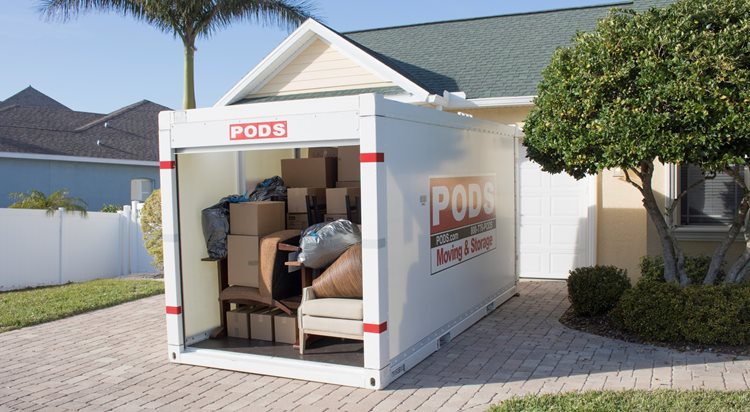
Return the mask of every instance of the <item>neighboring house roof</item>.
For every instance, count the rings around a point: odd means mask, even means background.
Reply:
[[[106,115],[102,114],[73,111],[49,98],[34,89],[29,88],[8,99],[0,105],[0,152],[5,153],[62,156],[156,162],[158,158],[158,112],[171,109],[146,100],[128,106]],[[13,99],[23,93],[22,98]]]
[[[632,8],[638,10],[667,5],[673,1],[666,0],[637,0],[595,6],[515,14],[385,28],[343,33],[341,34],[382,62],[423,87],[432,94],[442,95],[443,91],[456,92],[465,92],[468,99],[537,95],[536,87],[541,79],[541,73],[558,47],[569,45],[576,32],[592,30],[598,20],[606,16],[613,7]]]
[[[32,107],[43,107],[69,109],[65,106],[57,101],[42,93],[30,86],[24,89],[0,103],[0,108],[13,105]]]

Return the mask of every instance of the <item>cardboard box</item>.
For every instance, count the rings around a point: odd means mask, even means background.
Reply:
[[[268,341],[274,341],[274,336],[273,320],[275,313],[280,312],[276,309],[265,309],[251,313],[250,312],[251,338],[254,339]]]
[[[284,229],[285,225],[285,202],[265,201],[261,202],[252,202],[230,203],[230,233],[236,235],[259,236],[264,236]]]
[[[313,188],[326,187],[334,187],[337,180],[337,159],[332,157],[325,157],[321,158],[281,159],[282,178],[288,187],[308,187]]]
[[[287,229],[292,230],[303,230],[309,227],[308,221],[308,217],[306,213],[288,213],[287,216]],[[324,213],[320,212],[319,214],[318,221],[324,221]]]
[[[354,187],[359,188],[361,185],[361,181],[337,181],[336,186],[337,188]]]
[[[324,222],[328,223],[331,222],[341,219],[348,219],[347,215],[345,214],[325,214],[324,217]],[[352,222],[355,223],[360,223],[360,217],[358,212],[352,212]]]
[[[228,252],[227,256],[228,274],[228,281],[229,285],[253,287],[258,287],[259,269],[259,245],[260,237],[256,236],[232,235],[228,235]]]
[[[293,344],[297,343],[298,331],[297,317],[293,315],[288,315],[283,312],[274,316],[274,329],[275,341],[281,343]]]
[[[359,146],[343,146],[338,148],[338,179],[341,181],[360,181],[360,153]]]
[[[356,198],[360,196],[360,188],[355,188],[349,187],[347,188],[332,188],[326,189],[326,197],[327,201],[326,210],[327,214],[344,214],[347,212],[346,201],[346,197],[348,194],[350,207],[354,209],[357,207]]]
[[[289,213],[307,213],[306,196],[316,196],[317,204],[321,206],[321,209],[325,209],[326,199],[326,188],[288,188],[287,193],[288,198],[287,211]]]
[[[250,339],[250,313],[255,310],[255,307],[249,306],[242,307],[226,312],[227,324],[227,335],[231,337]]]
[[[308,148],[308,158],[323,157],[334,157],[334,158],[338,156],[338,149],[335,147],[319,147],[315,148]]]

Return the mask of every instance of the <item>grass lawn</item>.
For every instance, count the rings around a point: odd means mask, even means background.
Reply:
[[[558,395],[529,396],[511,399],[489,409],[490,412],[572,411],[581,412],[592,411],[668,411],[681,412],[746,411],[750,410],[750,391],[729,392],[709,391],[682,391],[672,390],[638,391],[595,391],[580,393],[569,393]]]
[[[2,332],[51,321],[94,310],[111,306],[164,292],[163,282],[151,280],[133,279],[100,279],[82,283],[73,283],[59,286],[43,287],[16,291],[0,292],[0,332]]]

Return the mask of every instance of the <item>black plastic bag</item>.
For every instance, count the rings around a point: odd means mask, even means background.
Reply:
[[[274,177],[266,179],[256,185],[255,189],[249,197],[249,201],[268,201],[272,200],[277,201],[285,201],[287,198],[287,189],[284,182],[280,176],[274,176]]]
[[[247,201],[247,197],[238,195],[231,195],[223,198],[216,204],[202,210],[201,215],[203,233],[207,247],[208,256],[213,259],[220,259],[226,257],[227,253],[227,235],[229,232],[229,204]]]

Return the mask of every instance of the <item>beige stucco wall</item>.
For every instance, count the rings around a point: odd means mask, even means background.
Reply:
[[[253,96],[270,96],[352,89],[393,86],[393,83],[382,78],[364,68],[345,56],[335,48],[321,40],[316,39],[303,51],[259,89]]]

